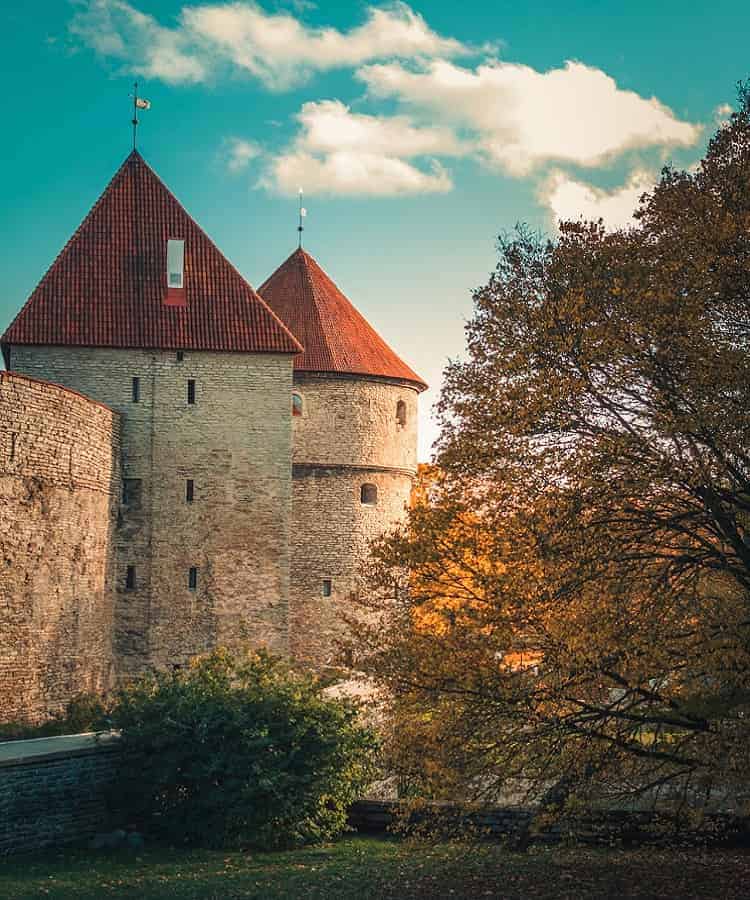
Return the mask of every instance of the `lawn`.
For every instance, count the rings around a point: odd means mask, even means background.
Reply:
[[[426,846],[381,839],[354,837],[320,848],[273,854],[151,848],[136,853],[125,851],[69,851],[6,860],[0,866],[0,897],[15,900],[30,898],[168,898],[172,900],[231,900],[235,898],[340,900],[345,897],[360,900],[431,898],[450,900],[470,898],[601,900],[605,898],[747,898],[750,892],[750,850],[674,851],[647,849],[633,851],[590,849],[534,849],[526,854],[511,853],[495,846],[468,851],[455,845]]]

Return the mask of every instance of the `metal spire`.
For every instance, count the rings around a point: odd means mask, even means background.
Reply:
[[[299,248],[302,249],[302,234],[304,230],[303,219],[306,217],[307,213],[306,209],[302,205],[303,190],[300,186],[299,191],[299,221],[297,230],[299,234]]]
[[[134,82],[133,99],[133,116],[132,120],[133,132],[133,150],[136,150],[136,142],[138,121],[137,114],[137,106],[138,94],[137,96],[138,85],[137,81]]]
[[[131,121],[133,128],[133,150],[136,150],[137,136],[137,127],[139,123],[137,113],[138,109],[149,110],[151,105],[149,101],[143,98],[138,97],[138,81],[134,82],[134,87],[132,96],[133,100],[133,117]]]

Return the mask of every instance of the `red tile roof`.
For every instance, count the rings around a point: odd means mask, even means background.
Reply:
[[[294,366],[296,371],[360,374],[392,378],[413,383],[420,391],[426,388],[425,382],[387,345],[310,255],[300,248],[293,253],[266,281],[257,291],[271,308],[287,325],[304,346],[304,352],[295,358]]]
[[[133,150],[2,337],[3,352],[11,344],[43,344],[100,347],[298,353],[302,349],[297,340],[203,232],[138,153]],[[167,301],[166,252],[168,238],[185,239],[184,302]]]

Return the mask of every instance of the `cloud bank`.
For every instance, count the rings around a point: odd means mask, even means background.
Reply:
[[[221,69],[227,66],[247,72],[272,90],[286,90],[309,79],[314,72],[340,68],[352,68],[369,61],[405,57],[451,57],[469,52],[459,41],[441,36],[430,29],[423,18],[404,3],[366,9],[364,23],[346,32],[331,27],[321,28],[310,27],[288,12],[269,13],[253,2],[234,2],[183,7],[173,28],[167,27],[123,0],[89,0],[79,7],[70,24],[70,33],[104,57],[121,61],[130,72],[148,78],[158,78],[170,84],[206,82]]]
[[[375,98],[394,98],[420,117],[431,116],[457,127],[469,129],[473,135],[476,153],[489,164],[520,178],[548,161],[566,162],[589,167],[600,166],[614,156],[635,148],[690,146],[700,137],[701,127],[680,120],[654,96],[647,99],[618,87],[615,80],[600,70],[570,60],[563,68],[539,72],[528,66],[494,61],[469,70],[444,60],[436,60],[417,70],[398,63],[365,66],[357,74]]]
[[[537,196],[557,219],[586,215],[618,226],[628,221],[639,196],[655,177],[639,169],[617,190],[604,191],[566,172],[564,167],[603,169],[634,150],[662,154],[669,150],[693,146],[702,135],[702,125],[683,120],[657,98],[621,88],[608,73],[575,60],[545,71],[498,59],[492,47],[477,48],[436,32],[404,2],[365,7],[361,23],[346,30],[313,26],[302,20],[309,3],[299,0],[292,11],[267,11],[256,2],[196,3],[184,6],[173,22],[163,23],[124,0],[79,0],[69,28],[73,39],[133,74],[175,85],[214,82],[224,74],[242,74],[270,91],[288,91],[310,81],[316,73],[346,68],[365,89],[368,112],[360,112],[334,98],[303,103],[295,118],[296,132],[285,146],[262,149],[255,141],[234,137],[225,139],[223,153],[229,173],[243,172],[254,159],[263,171],[258,183],[266,189],[291,194],[302,184],[308,193],[381,196],[452,191],[454,185],[448,164],[460,156],[510,178],[533,178]],[[726,117],[729,107],[717,107],[716,117]]]

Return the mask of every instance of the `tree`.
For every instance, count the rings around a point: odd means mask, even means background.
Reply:
[[[121,767],[112,797],[113,809],[123,821],[136,823],[152,834],[174,842],[219,846],[250,844],[268,848],[312,843],[337,837],[345,828],[348,808],[372,780],[375,743],[372,732],[358,723],[354,704],[324,695],[323,684],[310,675],[295,673],[281,660],[262,653],[233,656],[221,649],[193,661],[188,669],[146,676],[122,690],[113,705],[112,718],[122,735]]]
[[[449,364],[439,407],[442,423],[437,475],[420,492],[406,524],[375,547],[369,628],[359,629],[358,664],[388,690],[391,758],[404,777],[434,796],[481,793],[522,784],[559,805],[637,796],[682,803],[746,789],[750,752],[750,91],[741,85],[737,110],[711,140],[704,158],[694,173],[665,168],[653,192],[642,197],[633,227],[608,232],[601,222],[565,222],[554,243],[522,228],[499,241],[499,264],[486,285],[474,292],[474,315],[467,327],[468,360]]]

